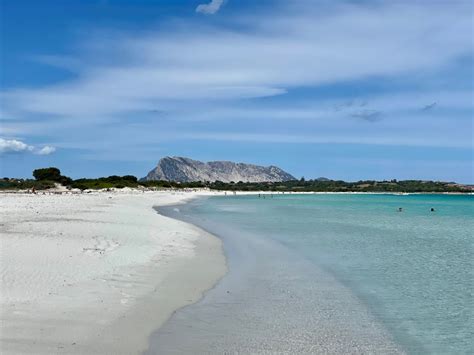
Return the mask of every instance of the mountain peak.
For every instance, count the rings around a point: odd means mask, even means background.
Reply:
[[[237,163],[229,161],[217,161],[203,162],[184,157],[174,156],[167,156],[160,159],[156,167],[148,173],[144,179],[145,181],[156,180],[160,180],[180,182],[205,181],[209,181],[236,182],[240,181],[249,182],[278,182],[282,181],[295,180],[293,176],[279,168],[273,165],[267,167],[243,163]]]

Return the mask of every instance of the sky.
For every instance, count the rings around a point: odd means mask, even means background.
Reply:
[[[34,168],[54,166],[73,178],[132,174],[143,178],[163,156],[184,156],[203,161],[224,160],[279,166],[299,178],[325,177],[350,181],[366,179],[420,179],[473,183],[473,104],[474,83],[473,2],[469,0],[422,1],[246,0],[1,0],[0,5],[0,176],[29,178]]]

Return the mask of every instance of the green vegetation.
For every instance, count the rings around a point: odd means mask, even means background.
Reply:
[[[69,185],[72,188],[77,188],[82,190],[91,189],[121,188],[128,187],[132,188],[140,186],[136,177],[130,175],[122,176],[114,176],[105,177],[94,179],[88,179],[84,178],[75,180]]]
[[[241,182],[235,183],[224,183],[216,181],[208,186],[212,189],[220,190],[241,191],[269,191],[292,192],[404,192],[408,193],[435,192],[471,192],[470,187],[453,183],[429,181],[411,180],[399,181],[395,180],[387,181],[376,181],[370,180],[366,181],[350,182],[323,179],[313,180],[306,180],[302,179],[292,181],[272,183],[245,183]]]
[[[4,178],[0,180],[0,190],[15,189],[31,189],[42,190],[54,187],[55,183],[59,183],[65,186],[82,190],[92,189],[122,188],[127,187],[134,188],[138,187],[163,189],[168,188],[180,189],[187,188],[208,188],[213,190],[232,191],[264,191],[287,192],[394,192],[417,193],[466,192],[473,192],[473,187],[452,183],[431,181],[409,180],[399,181],[395,180],[385,181],[375,181],[371,180],[352,182],[325,179],[307,180],[303,179],[284,182],[245,183],[241,181],[226,183],[218,181],[212,182],[197,182],[183,183],[164,181],[140,181],[133,175],[103,177],[94,179],[85,178],[74,180],[61,174],[59,169],[52,167],[48,168],[37,169],[32,172],[36,180],[28,179],[18,179]]]
[[[61,175],[61,173],[59,169],[54,167],[48,167],[50,168],[45,168],[37,169],[33,171],[33,175],[37,181],[48,181],[60,183],[62,185],[66,186],[71,184],[73,180],[71,178]]]
[[[52,188],[55,186],[53,181],[38,181],[30,179],[22,179],[4,178],[0,180],[0,190],[29,190],[33,188],[33,187],[37,190],[42,190]]]
[[[203,183],[200,181],[194,182],[182,183],[170,181],[156,180],[158,181],[144,181],[139,183],[145,187],[152,188],[178,188],[176,189],[185,188],[203,188],[210,187],[210,184]]]

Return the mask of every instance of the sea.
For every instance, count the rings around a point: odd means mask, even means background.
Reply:
[[[474,322],[473,284],[474,280],[474,195],[400,194],[283,194],[269,195],[232,195],[197,199],[187,204],[160,208],[159,213],[196,225],[222,239],[229,272],[197,303],[178,310],[169,321],[151,336],[148,353],[192,354],[474,354]]]

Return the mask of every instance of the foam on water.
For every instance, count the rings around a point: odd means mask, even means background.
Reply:
[[[312,195],[277,195],[272,198],[262,199],[255,196],[243,196],[202,199],[180,207],[179,212],[167,207],[163,213],[194,223],[222,237],[230,271],[219,284],[198,303],[178,311],[151,339],[150,353],[273,353],[395,353],[399,352],[453,354],[470,353],[472,349],[473,231],[472,196]],[[397,212],[399,206],[403,208],[403,213]]]

